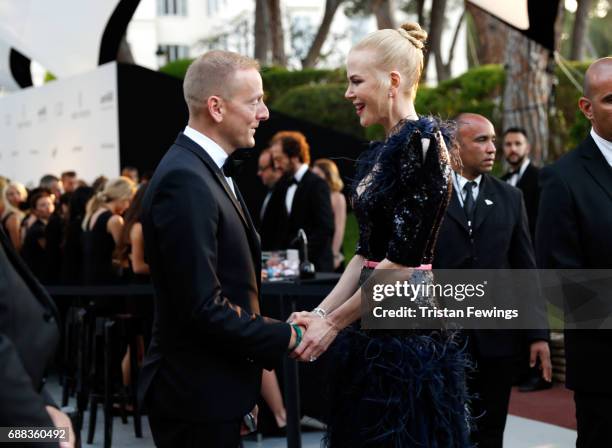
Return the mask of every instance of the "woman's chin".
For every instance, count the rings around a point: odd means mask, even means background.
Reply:
[[[359,118],[360,126],[365,127],[367,127],[371,125],[372,123],[364,116],[360,116]]]

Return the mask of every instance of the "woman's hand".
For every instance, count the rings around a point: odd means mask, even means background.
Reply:
[[[338,329],[329,319],[320,317],[315,315],[314,317],[310,316],[297,316],[294,320],[295,324],[306,326],[307,330],[300,345],[299,345],[291,352],[290,357],[305,362],[314,362],[321,354],[325,352],[336,337],[338,333]]]

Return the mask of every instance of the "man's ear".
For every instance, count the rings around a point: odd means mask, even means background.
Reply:
[[[593,117],[592,106],[591,100],[584,96],[579,99],[578,103],[579,107],[585,116],[588,120],[592,120]]]
[[[222,98],[217,96],[212,95],[207,100],[207,108],[210,115],[217,124],[223,121],[225,111],[225,107]]]

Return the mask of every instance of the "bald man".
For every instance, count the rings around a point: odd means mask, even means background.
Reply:
[[[233,182],[231,156],[237,148],[252,148],[257,126],[268,118],[268,111],[263,101],[263,86],[256,61],[232,52],[211,51],[196,59],[187,70],[183,88],[189,112],[188,124],[158,165],[143,200],[142,222],[145,244],[145,256],[150,267],[155,294],[155,316],[151,344],[144,362],[139,383],[147,405],[153,438],[157,447],[187,447],[236,448],[240,443],[240,430],[243,419],[254,408],[261,384],[262,368],[274,368],[299,341],[298,327],[264,318],[259,313],[261,258],[259,239],[237,185]]]
[[[457,117],[457,141],[463,167],[455,166],[453,194],[438,236],[433,265],[434,269],[535,269],[535,257],[531,240],[523,198],[520,190],[490,175],[495,159],[496,149],[495,145],[496,135],[492,123],[486,118],[478,114],[464,113]],[[473,427],[472,440],[480,448],[502,448],[503,438],[514,371],[525,342],[530,346],[530,358],[534,366],[538,359],[542,377],[547,381],[551,380],[550,356],[547,330],[513,331],[485,330],[469,330],[465,332],[469,351],[476,362],[476,371],[471,375],[468,384],[471,393],[478,396],[472,401],[472,414],[478,417]]]
[[[612,57],[607,57],[594,62],[586,71],[582,97],[577,104],[592,126],[588,136],[575,148],[555,163],[544,168],[540,177],[541,194],[539,214],[536,230],[536,247],[539,267],[551,269],[612,269]],[[574,391],[578,434],[576,447],[612,447],[612,330],[591,330],[565,331],[566,386]],[[592,298],[593,302],[600,301],[601,317],[608,317],[612,311],[612,289],[603,288]],[[566,285],[563,294],[568,307],[584,305],[585,297],[584,287],[576,293]]]

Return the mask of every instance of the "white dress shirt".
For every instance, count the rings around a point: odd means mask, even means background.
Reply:
[[[612,142],[606,140],[601,137],[595,132],[593,128],[591,128],[590,134],[609,165],[612,167]]]
[[[454,172],[453,178],[454,182],[455,189],[458,195],[460,202],[461,206],[463,207],[467,193],[464,187],[470,181],[458,173]],[[474,201],[476,201],[478,197],[479,191],[479,187],[482,180],[482,175],[480,175],[472,181],[476,182],[476,184],[472,189],[472,193]]]
[[[288,215],[291,215],[292,206],[296,190],[297,190],[297,184],[293,184],[288,188],[285,199],[285,203]],[[298,169],[294,175],[295,181],[300,182],[305,174],[308,170],[308,164],[302,164]]]
[[[530,159],[526,157],[523,161],[518,171],[516,172],[511,176],[507,179],[507,183],[515,187],[518,183],[522,177],[524,173],[530,162]]]
[[[215,163],[221,170],[223,172],[222,168],[229,155],[214,141],[210,138],[187,125],[183,133],[196,143],[212,158]],[[225,178],[235,198],[237,199],[232,179],[224,175]]]

